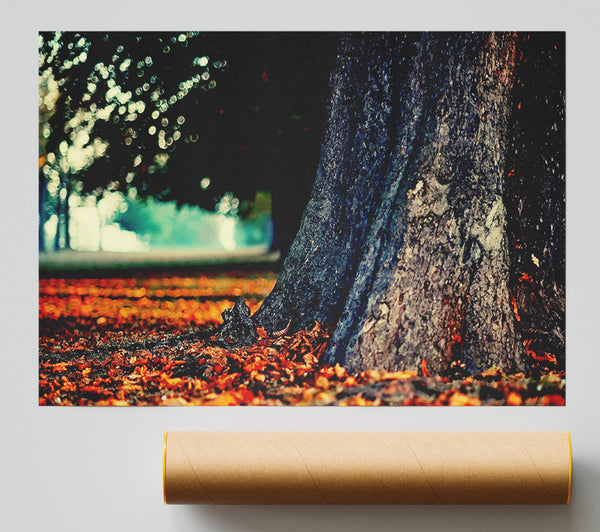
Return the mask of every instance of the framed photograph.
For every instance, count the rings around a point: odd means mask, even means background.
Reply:
[[[565,405],[565,32],[185,32],[41,32],[39,38],[39,405],[317,405],[330,406],[477,405]]]

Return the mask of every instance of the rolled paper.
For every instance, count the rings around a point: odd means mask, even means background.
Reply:
[[[568,432],[167,432],[164,437],[163,454],[163,482],[165,503],[172,504],[568,504],[570,500],[572,472],[571,444]]]

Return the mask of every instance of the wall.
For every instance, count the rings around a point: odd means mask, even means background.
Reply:
[[[2,530],[86,531],[107,530],[174,531],[383,530],[597,531],[600,518],[600,430],[597,418],[599,291],[596,272],[599,259],[597,205],[600,189],[596,159],[599,119],[596,27],[599,11],[582,0],[569,3],[507,0],[484,6],[474,1],[439,2],[402,6],[397,2],[351,2],[290,4],[282,2],[194,3],[192,7],[176,2],[115,2],[81,4],[73,1],[38,4],[24,0],[5,12],[2,36],[2,160],[5,164],[0,208],[2,241],[0,325],[1,329],[0,408],[2,412],[0,526]],[[181,29],[190,27],[216,29],[524,29],[567,30],[568,233],[567,258],[567,407],[300,408],[215,407],[209,408],[41,408],[37,406],[37,292],[35,151],[37,30],[46,29]],[[163,430],[326,430],[571,430],[574,450],[573,498],[570,507],[310,507],[164,507],[161,488],[161,451]]]

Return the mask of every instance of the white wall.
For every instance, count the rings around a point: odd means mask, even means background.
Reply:
[[[0,128],[3,170],[0,207],[2,242],[0,268],[0,408],[2,415],[0,482],[0,529],[10,531],[176,531],[416,530],[421,531],[592,531],[600,529],[600,433],[597,410],[600,376],[598,369],[600,323],[598,277],[598,201],[600,190],[597,160],[600,116],[597,36],[598,10],[583,0],[570,2],[507,0],[486,4],[475,1],[432,2],[412,1],[403,8],[400,2],[246,2],[133,2],[34,2],[24,0],[3,11],[1,56],[2,124]],[[157,408],[41,408],[37,406],[37,346],[36,167],[37,31],[44,29],[166,29],[251,29],[408,29],[478,29],[567,30],[568,247],[567,252],[567,407],[264,408],[257,407]],[[163,505],[161,487],[161,451],[163,430],[571,430],[574,456],[573,498],[570,507],[242,507],[188,507]]]

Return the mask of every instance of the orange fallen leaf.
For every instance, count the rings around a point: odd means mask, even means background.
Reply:
[[[523,401],[521,396],[517,393],[513,391],[512,392],[511,391],[506,399],[506,404],[509,405],[513,406],[517,406],[521,405]]]
[[[467,395],[459,392],[455,392],[449,399],[448,404],[450,406],[480,406],[481,402],[479,398],[474,397],[470,397]]]
[[[551,406],[549,405],[558,406],[565,406],[565,398],[559,395],[554,394],[541,397],[538,404],[546,406]]]
[[[209,406],[227,406],[239,404],[237,398],[232,394],[225,391],[224,393],[217,395],[215,399],[209,400],[204,402],[203,404]]]
[[[342,379],[346,372],[345,368],[343,368],[338,364],[340,363],[336,363],[334,370],[335,374],[338,379]]]
[[[320,388],[328,389],[330,384],[328,379],[324,376],[320,376],[315,380],[315,385]]]
[[[431,376],[427,368],[427,359],[424,358],[421,363],[421,370],[423,374],[425,377],[429,377]]]
[[[418,371],[405,370],[407,371],[388,372],[385,377],[385,378],[390,380],[393,379],[407,379],[409,378],[418,376]]]
[[[40,279],[40,361],[39,384],[39,404],[57,405],[194,404],[246,404],[250,405],[339,404],[347,405],[404,404],[424,405],[435,404],[469,405],[478,404],[477,390],[493,389],[497,392],[487,397],[504,394],[506,404],[564,405],[564,373],[560,373],[556,355],[535,349],[534,340],[523,333],[524,346],[532,366],[544,377],[543,388],[532,386],[539,377],[528,374],[505,374],[495,367],[474,376],[464,376],[464,362],[453,360],[450,376],[431,375],[426,358],[421,361],[418,370],[391,372],[383,369],[349,373],[341,364],[326,365],[323,358],[331,331],[317,323],[311,330],[276,336],[258,328],[259,341],[242,349],[225,348],[216,344],[217,339],[188,334],[212,329],[222,322],[221,313],[242,295],[254,313],[275,282],[276,273],[267,278],[246,279],[244,274],[229,275],[167,276],[145,275],[139,278],[71,279]],[[451,330],[452,342],[462,342],[461,334]],[[497,403],[498,399],[484,399],[484,403]],[[364,399],[379,390],[374,400]],[[92,352],[90,357],[79,355],[87,351]],[[523,274],[520,280],[530,282]]]
[[[519,314],[518,309],[517,303],[515,298],[511,294],[511,302],[513,309],[513,313],[515,317],[515,318],[519,323],[521,320],[521,318]]]

